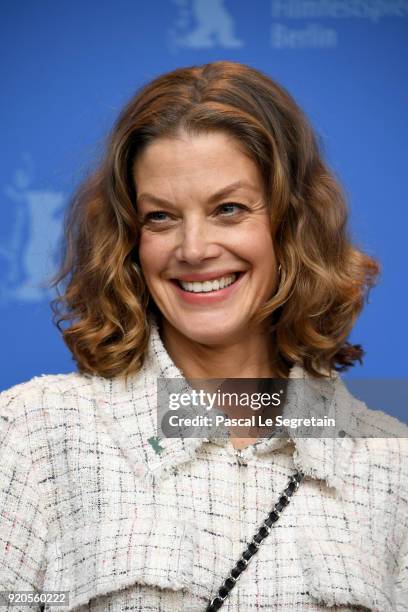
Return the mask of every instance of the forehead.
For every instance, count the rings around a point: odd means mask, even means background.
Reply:
[[[138,193],[148,188],[149,192],[153,190],[159,191],[158,195],[166,196],[175,195],[183,190],[193,190],[197,192],[213,191],[221,188],[225,185],[239,181],[243,184],[249,185],[258,190],[262,188],[261,176],[255,163],[245,152],[239,141],[234,137],[222,132],[212,132],[191,135],[186,133],[173,137],[159,138],[148,145],[135,161],[134,168],[134,176],[136,187]]]

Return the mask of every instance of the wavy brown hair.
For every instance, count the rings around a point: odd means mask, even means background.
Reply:
[[[345,196],[338,182],[324,161],[316,136],[302,111],[284,88],[259,71],[242,64],[220,61],[200,66],[181,68],[160,76],[138,91],[121,113],[108,139],[105,155],[97,170],[82,184],[71,202],[65,222],[65,245],[62,266],[54,281],[59,296],[52,303],[54,318],[81,372],[104,376],[127,375],[140,369],[146,353],[150,330],[149,311],[156,310],[137,265],[140,230],[136,208],[137,187],[134,183],[133,170],[135,159],[150,142],[163,136],[171,136],[182,130],[192,134],[222,129],[236,138],[259,168],[264,184],[277,259],[281,265],[280,283],[276,293],[257,315],[258,322],[269,320],[276,376],[287,377],[292,363],[300,363],[315,377],[330,369],[343,370],[362,360],[362,346],[348,343],[347,338],[379,273],[379,263],[351,243],[347,227],[348,214]]]

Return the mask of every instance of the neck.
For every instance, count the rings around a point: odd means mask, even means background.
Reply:
[[[183,373],[186,378],[191,379],[248,378],[274,378],[274,373],[272,365],[273,360],[270,342],[270,337],[266,332],[265,328],[260,328],[247,334],[243,337],[227,343],[215,346],[195,342],[179,333],[175,328],[164,322],[162,332],[162,338],[167,351],[175,364]]]

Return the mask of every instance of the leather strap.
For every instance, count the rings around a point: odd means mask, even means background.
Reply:
[[[273,509],[266,518],[232,570],[219,589],[217,594],[211,601],[206,608],[206,612],[214,612],[220,609],[243,571],[247,568],[250,560],[258,551],[261,544],[270,533],[273,525],[279,520],[281,513],[285,507],[289,505],[291,497],[297,490],[301,481],[304,477],[304,472],[298,471],[290,477],[288,485],[281,494]]]

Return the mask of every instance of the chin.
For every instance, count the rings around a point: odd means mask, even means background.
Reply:
[[[176,327],[177,331],[190,340],[197,343],[209,346],[215,346],[233,342],[239,339],[244,334],[245,326],[235,326],[230,323],[226,325],[224,321],[218,324],[213,321],[207,323],[204,319],[200,325],[183,325],[179,327]]]

